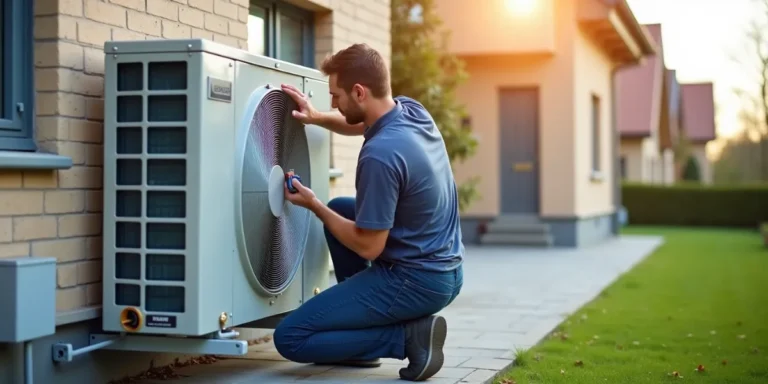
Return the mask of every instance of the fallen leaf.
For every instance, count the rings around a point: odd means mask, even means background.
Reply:
[[[670,374],[673,378],[674,377],[682,379],[683,377],[678,371],[674,371]]]
[[[633,345],[638,346],[640,345],[640,342],[638,341],[633,341]]]
[[[515,380],[513,379],[501,379],[503,380],[499,383],[502,384],[517,384]]]
[[[569,337],[567,333],[563,333],[560,337],[562,341],[563,340],[564,341],[569,339]]]
[[[575,366],[579,367],[583,367],[584,364],[583,361],[579,360],[576,360],[574,363]]]
[[[561,375],[564,375],[565,374],[565,370],[563,369],[560,370]]]
[[[746,337],[746,335],[743,334],[736,336],[740,339],[745,339]]]
[[[699,364],[696,369],[696,371],[700,372],[704,372],[705,370],[704,366],[700,364]]]

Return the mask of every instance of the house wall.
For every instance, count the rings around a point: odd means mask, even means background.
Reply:
[[[640,139],[621,139],[620,150],[620,155],[626,159],[626,169],[627,173],[626,181],[645,183],[652,183],[660,179],[661,171],[654,172],[654,168],[658,169],[662,163],[659,157],[656,144],[653,138],[647,137]]]
[[[460,33],[452,33],[448,48],[454,54],[463,55],[525,54],[536,53],[552,53],[561,46],[558,41],[555,20],[555,0],[542,0],[517,2],[506,0],[483,0],[483,6],[465,6],[467,0],[435,0],[437,14],[446,26],[460,26]]]
[[[35,382],[63,383],[104,382],[138,372],[149,367],[150,361],[156,366],[170,362],[177,356],[140,353],[97,351],[81,356],[63,366],[55,366],[51,360],[51,344],[55,342],[71,342],[76,349],[87,345],[89,332],[100,330],[101,276],[102,174],[104,41],[173,38],[203,38],[240,48],[247,47],[247,26],[249,0],[34,0],[35,34],[36,139],[41,149],[71,157],[74,164],[71,169],[56,171],[30,171],[0,170],[0,258],[35,256],[57,257],[57,334],[33,342]],[[358,42],[367,42],[390,58],[389,19],[389,0],[326,0],[306,1],[290,0],[296,5],[315,11],[315,50],[318,64],[324,55]],[[334,182],[334,194],[344,194],[353,191],[355,165],[361,140],[335,137],[334,160],[346,175]],[[0,383],[21,382],[20,349],[16,346],[0,344]]]
[[[575,189],[576,201],[574,215],[587,217],[607,215],[615,211],[612,201],[614,177],[611,147],[613,143],[612,104],[613,93],[611,80],[613,63],[604,50],[580,30],[575,36],[575,60],[574,64],[575,84],[574,90],[575,116],[574,122],[576,133]],[[599,164],[601,176],[599,180],[591,179],[594,146],[593,141],[594,135],[593,130],[592,99],[593,95],[600,99],[599,116]]]
[[[568,192],[573,190],[574,183],[575,161],[573,118],[575,105],[573,100],[574,78],[573,68],[574,62],[572,37],[575,32],[574,10],[572,4],[565,4],[555,10],[556,45],[559,47],[556,54],[473,56],[463,56],[470,79],[457,90],[457,97],[466,107],[472,121],[472,128],[478,140],[477,152],[465,162],[454,166],[454,172],[459,183],[474,177],[479,177],[478,190],[481,196],[471,204],[462,216],[468,219],[480,217],[493,217],[499,214],[502,195],[499,184],[500,162],[500,125],[499,94],[500,88],[525,87],[539,87],[539,169],[540,211],[542,216],[572,216],[575,211],[575,195]],[[455,24],[445,24],[455,30],[460,27]]]

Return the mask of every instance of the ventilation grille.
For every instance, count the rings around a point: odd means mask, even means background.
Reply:
[[[115,305],[143,307],[148,312],[184,312],[185,295],[184,286],[187,242],[186,236],[187,140],[187,62],[147,62],[121,63],[117,65],[116,116],[117,120],[116,145],[115,204],[116,221],[115,245],[118,249],[115,262],[115,276],[119,281],[115,287]]]
[[[301,123],[289,116],[296,107],[294,103],[283,91],[274,90],[266,93],[257,106],[249,127],[245,149],[242,177],[242,227],[248,259],[257,280],[263,289],[272,294],[278,294],[288,286],[301,264],[307,240],[310,222],[309,211],[285,202],[283,215],[277,218],[272,215],[268,201],[268,178],[273,165],[279,165],[286,171],[293,169],[302,179],[303,184],[311,186],[308,144],[304,128]]]

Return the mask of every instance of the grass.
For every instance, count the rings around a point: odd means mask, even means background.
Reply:
[[[665,237],[665,244],[609,287],[597,298],[564,321],[549,337],[528,351],[518,351],[519,362],[494,382],[507,384],[542,383],[620,383],[624,384],[673,382],[755,384],[768,382],[768,254],[758,233],[754,231],[647,227],[627,229],[626,234],[659,234]]]

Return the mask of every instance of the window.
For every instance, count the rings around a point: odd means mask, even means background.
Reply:
[[[22,150],[31,151],[36,149],[33,138],[34,108],[33,53],[33,2],[28,0],[0,0],[0,61],[0,150]]]
[[[592,172],[600,172],[601,169],[600,165],[601,159],[601,128],[600,119],[601,115],[600,110],[600,99],[597,95],[593,95],[592,98],[591,114],[592,122]]]
[[[621,179],[626,179],[627,177],[627,159],[625,156],[621,156],[620,159],[620,175]]]
[[[314,67],[314,36],[313,13],[291,5],[283,1],[271,0],[251,0],[250,13],[248,20],[248,49],[251,53],[266,56],[309,67]]]

